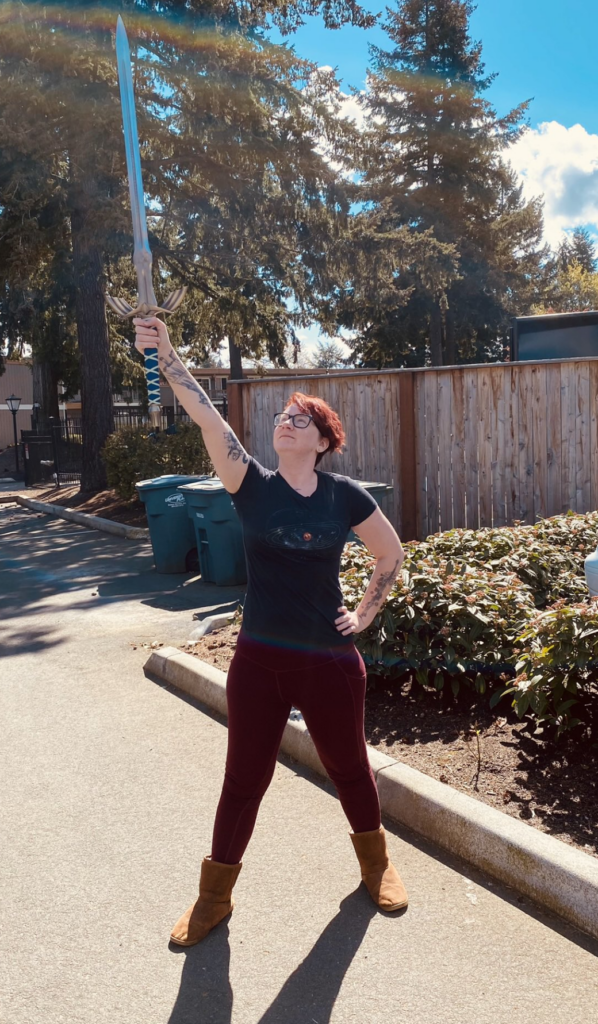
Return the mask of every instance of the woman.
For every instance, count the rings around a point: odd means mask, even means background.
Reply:
[[[361,867],[362,878],[376,905],[387,911],[407,906],[406,890],[388,855],[376,784],[367,756],[364,728],[366,669],[352,637],[372,622],[396,578],[405,555],[398,536],[369,493],[348,477],[314,468],[324,456],[340,449],[345,437],[338,415],[321,399],[296,392],[275,417],[273,443],[280,462],[276,473],[265,469],[244,450],[237,437],[175,354],[163,321],[135,319],[137,349],[157,346],[160,369],[193,420],[202,428],[203,439],[218,477],[231,496],[242,524],[248,575],[242,625],[227,676],[228,746],[224,783],[215,818],[211,854],[202,860],[198,899],[177,922],[170,937],[174,943],[188,947],[202,940],[233,908],[232,892],[255,824],[260,802],[271,781],[282,736],[292,706],[299,708],[351,826],[350,836]],[[340,557],[351,527],[376,558],[376,568],[359,607],[351,612],[343,605],[339,579]]]

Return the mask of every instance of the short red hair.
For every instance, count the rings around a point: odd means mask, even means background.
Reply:
[[[287,401],[285,407],[295,404],[303,411],[311,415],[315,424],[321,435],[329,440],[329,447],[323,452],[317,453],[315,464],[316,466],[327,453],[332,453],[339,450],[344,445],[346,437],[340,419],[335,411],[329,406],[327,402],[319,397],[298,392],[294,392]]]

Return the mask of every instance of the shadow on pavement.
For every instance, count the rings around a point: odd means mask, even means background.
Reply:
[[[345,976],[362,942],[371,920],[378,912],[363,885],[341,902],[339,912],[328,925],[307,956],[290,976],[277,996],[256,1024],[305,1024],[314,1019],[320,1024],[327,1024]],[[186,950],[179,993],[168,1024],[192,1024],[200,1020],[210,1024],[231,1024],[233,994],[229,977],[230,952],[227,927],[218,926],[203,942]]]
[[[65,642],[65,637],[53,637],[55,630],[42,628],[36,629],[8,631],[0,627],[0,646],[4,656],[36,653],[59,645]]]
[[[193,574],[158,574],[155,569],[151,547],[146,543],[118,538],[24,509],[0,508],[0,616],[3,622],[46,610],[41,603],[56,595],[61,595],[61,608],[66,611],[70,605],[63,598],[70,593],[78,596],[72,603],[83,611],[116,602],[140,602],[152,608],[168,611],[193,611],[209,608],[215,611],[234,609],[245,591],[245,587],[221,587],[193,578]],[[44,646],[41,629],[37,638],[38,646],[30,649],[41,650]]]

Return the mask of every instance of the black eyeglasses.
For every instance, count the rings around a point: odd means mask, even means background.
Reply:
[[[311,415],[302,413],[298,414],[289,414],[285,412],[275,414],[274,419],[274,425],[277,426],[290,420],[292,420],[295,427],[300,428],[306,428],[313,419]]]

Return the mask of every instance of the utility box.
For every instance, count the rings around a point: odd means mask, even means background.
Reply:
[[[584,565],[584,569],[586,581],[591,598],[598,596],[598,548],[585,558]]]

